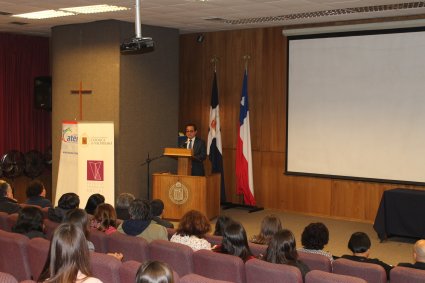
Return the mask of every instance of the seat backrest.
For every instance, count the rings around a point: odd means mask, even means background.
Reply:
[[[18,283],[18,282],[14,276],[8,273],[2,272],[0,272],[0,282],[5,283]]]
[[[130,261],[123,262],[120,267],[119,270],[119,272],[120,282],[124,283],[125,282],[134,282],[134,281],[136,277],[137,271],[141,264],[140,262],[132,260],[128,260]]]
[[[357,277],[364,279],[367,283],[386,283],[387,281],[386,273],[383,267],[379,265],[375,264],[369,263],[358,262],[342,258],[339,258],[333,262],[333,273],[352,276]]]
[[[102,253],[106,253],[107,251],[107,236],[105,233],[98,230],[94,228],[93,228],[91,229],[90,230],[89,239],[94,245],[96,253],[97,252]]]
[[[390,282],[393,283],[406,283],[404,282],[413,283],[421,283],[425,282],[425,270],[421,270],[413,268],[403,267],[399,266],[395,266],[390,272]]]
[[[194,269],[194,273],[210,278],[214,279],[234,282],[241,283],[245,282],[245,266],[243,261],[238,257],[230,255],[218,253],[206,250],[199,250],[194,253],[193,258]]]
[[[8,221],[7,219],[9,214],[8,214],[5,212],[0,211],[0,228],[1,230],[10,232],[11,231],[9,225],[8,226]]]
[[[331,262],[329,258],[323,255],[310,253],[303,252],[299,251],[298,253],[299,257],[299,260],[306,264],[309,268],[311,270],[321,270],[327,272],[332,272],[332,266]]]
[[[312,270],[306,274],[305,283],[365,283],[367,282],[363,279],[356,277],[346,275],[342,275],[333,273],[326,272],[321,270]]]
[[[62,223],[58,223],[51,220],[47,218],[46,217],[43,221],[45,228],[46,236],[48,240],[51,240],[53,236],[55,229]]]
[[[13,227],[16,225],[18,217],[19,216],[18,213],[15,213],[8,215],[7,219],[8,229],[9,227],[8,231],[12,231]]]
[[[9,273],[15,277],[19,281],[30,279],[31,275],[29,265],[27,258],[27,246],[29,239],[25,236],[20,234],[8,232],[0,230],[0,272],[5,272]]]
[[[262,245],[253,243],[249,243],[249,247],[252,253],[255,257],[258,257],[262,255],[264,256],[266,254],[267,246],[268,245]]]
[[[231,283],[230,281],[226,281],[213,279],[202,276],[197,274],[191,273],[192,274],[188,274],[180,278],[180,283]]]
[[[206,240],[211,243],[211,246],[218,245],[222,243],[223,236],[222,238],[222,236],[218,236],[209,234],[206,234],[205,237]]]
[[[130,260],[134,260],[137,261],[142,262],[149,259],[149,251],[148,242],[144,238],[133,236],[126,235],[119,232],[115,232],[107,236],[107,252],[113,253],[118,252],[123,254],[123,262]]]
[[[151,260],[156,260],[164,262],[168,264],[180,277],[193,272],[193,250],[188,246],[181,244],[167,241],[163,240],[153,240],[149,245],[149,252]]]
[[[257,282],[268,283],[302,283],[303,281],[302,275],[299,269],[296,267],[284,264],[275,264],[267,262],[262,260],[256,259],[252,259],[247,261],[245,265],[246,273],[246,277],[247,283],[253,283]]]
[[[90,263],[93,276],[99,279],[103,282],[116,283],[120,283],[119,268],[120,270],[121,263],[119,260],[112,256],[105,254],[94,252],[90,252]],[[134,281],[129,281],[132,282]]]
[[[48,216],[47,217],[48,213],[49,207],[43,207],[45,208],[41,208],[42,214],[43,214],[43,218],[46,219]]]
[[[33,280],[37,280],[42,272],[48,257],[50,246],[50,241],[42,238],[34,238],[29,240],[27,246],[28,260],[31,273],[31,277]]]

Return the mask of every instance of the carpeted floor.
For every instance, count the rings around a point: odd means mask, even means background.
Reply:
[[[249,237],[259,232],[261,220],[265,216],[269,214],[275,214],[281,219],[283,227],[290,230],[295,234],[297,241],[297,247],[301,247],[301,234],[305,226],[312,222],[322,222],[327,226],[330,232],[330,238],[329,243],[324,249],[337,256],[351,253],[347,247],[348,241],[352,233],[359,231],[367,233],[371,239],[372,244],[370,257],[379,259],[389,264],[396,265],[400,262],[412,262],[412,248],[415,240],[405,239],[391,239],[383,243],[380,243],[376,233],[373,229],[372,224],[349,221],[331,219],[318,217],[308,216],[300,214],[283,212],[275,210],[267,210],[251,213],[246,210],[233,208],[235,209],[222,210],[222,214],[241,222],[244,226],[247,232]],[[211,224],[214,225],[215,221],[214,219]]]

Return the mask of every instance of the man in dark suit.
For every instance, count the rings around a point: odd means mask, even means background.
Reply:
[[[425,270],[425,240],[421,239],[416,242],[414,246],[413,255],[415,262],[414,264],[410,263],[399,263],[398,266],[400,266]]]
[[[19,212],[21,208],[20,206],[14,198],[13,196],[13,192],[11,186],[6,181],[0,180],[0,211],[5,212],[9,214],[11,214]]]
[[[193,153],[192,164],[192,176],[205,176],[205,174],[203,162],[206,158],[206,146],[205,142],[196,136],[197,132],[196,124],[187,124],[185,128],[186,130],[186,134],[187,140],[180,144],[180,147],[190,149],[192,149]]]

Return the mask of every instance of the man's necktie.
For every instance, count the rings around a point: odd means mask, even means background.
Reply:
[[[188,149],[192,149],[192,141],[190,138],[189,141]]]

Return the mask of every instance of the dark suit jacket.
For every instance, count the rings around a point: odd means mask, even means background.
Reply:
[[[398,266],[413,268],[418,269],[425,270],[425,263],[423,262],[415,262],[414,264],[410,263],[399,263]]]
[[[197,137],[196,136],[194,143],[192,147],[193,152],[192,165],[192,176],[205,176],[205,174],[203,162],[206,158],[206,146],[205,142],[201,139]],[[181,149],[182,148],[187,148],[187,140],[180,144]]]
[[[7,197],[0,197],[0,211],[5,212],[9,214],[11,214],[19,212],[21,209],[20,205],[14,200]]]

